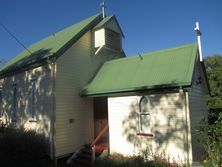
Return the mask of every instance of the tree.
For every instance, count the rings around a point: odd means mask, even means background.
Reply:
[[[201,142],[204,147],[206,151],[208,156],[206,160],[204,162],[204,166],[208,167],[218,167],[222,165],[222,124],[222,113],[219,113],[218,115],[218,119],[216,120],[214,124],[210,125],[209,126],[206,120],[202,120],[199,125],[198,129],[201,137],[199,138],[199,142]]]
[[[207,57],[204,60],[210,86],[211,92],[211,96],[208,96],[207,104],[209,113],[210,115],[215,114],[218,116],[219,113],[222,109],[222,56],[220,55],[215,55]]]

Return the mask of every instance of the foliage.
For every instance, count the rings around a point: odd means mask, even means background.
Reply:
[[[95,167],[105,167],[103,166],[110,167],[178,167],[180,166],[174,163],[171,163],[166,159],[162,157],[154,157],[154,159],[149,161],[145,161],[143,157],[141,156],[134,156],[124,157],[123,155],[119,154],[114,154],[112,155],[111,155],[107,158],[101,159],[97,159],[93,165]]]
[[[218,119],[214,124],[210,125],[208,125],[207,121],[203,120],[200,124],[198,129],[201,134],[201,138],[200,141],[203,145],[204,146],[206,151],[208,154],[208,158],[204,161],[204,165],[207,167],[216,166],[214,167],[222,165],[222,113],[220,113],[218,117]]]
[[[48,145],[46,140],[45,137],[33,131],[26,131],[23,129],[19,129],[5,128],[4,126],[4,130],[1,130],[0,135],[0,160],[1,166],[6,167],[28,167],[32,166],[34,167],[41,166],[43,167],[48,165],[49,163],[46,159],[46,157],[48,149]]]
[[[222,108],[222,71],[222,56],[220,55],[215,55],[207,57],[206,57],[204,61],[205,63],[206,70],[208,77],[209,82],[211,91],[211,96],[208,97],[208,109],[217,108]]]

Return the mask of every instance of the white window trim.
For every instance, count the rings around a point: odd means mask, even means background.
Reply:
[[[149,96],[140,96],[138,100],[138,130],[139,134],[151,134],[151,126],[150,122],[151,118],[150,109],[150,101],[148,97]],[[141,106],[142,100],[145,98],[147,98],[148,102],[148,112],[141,112]],[[149,121],[149,126],[148,124],[147,130],[143,129],[142,115],[143,116],[147,116],[148,119],[146,120]]]
[[[36,119],[36,103],[35,105],[36,101],[36,80],[35,78],[31,80],[31,84],[30,97],[30,111],[31,117],[29,121],[30,122],[37,122]]]
[[[13,99],[12,114],[12,122],[16,122],[17,120],[17,110],[18,100],[17,96],[18,92],[17,88],[17,84],[13,84]]]

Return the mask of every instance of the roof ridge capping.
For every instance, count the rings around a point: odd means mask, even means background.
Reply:
[[[181,45],[174,47],[168,48],[157,50],[154,51],[141,54],[141,56],[144,56],[158,53],[172,51],[180,49],[183,49],[187,47],[195,47],[195,49],[197,49],[197,45],[198,46],[196,42],[192,43],[186,44],[185,45]]]

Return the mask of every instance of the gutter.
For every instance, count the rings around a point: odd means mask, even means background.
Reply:
[[[111,96],[116,96],[122,94],[120,95],[125,94],[125,95],[132,94],[150,94],[155,93],[172,92],[178,92],[178,90],[182,88],[183,89],[186,91],[191,87],[191,84],[186,84],[188,85],[180,86],[158,88],[143,88],[143,87],[133,90],[125,90],[121,91],[121,90],[106,92],[91,93],[87,94],[87,92],[82,91],[78,94],[82,97],[94,97]]]

